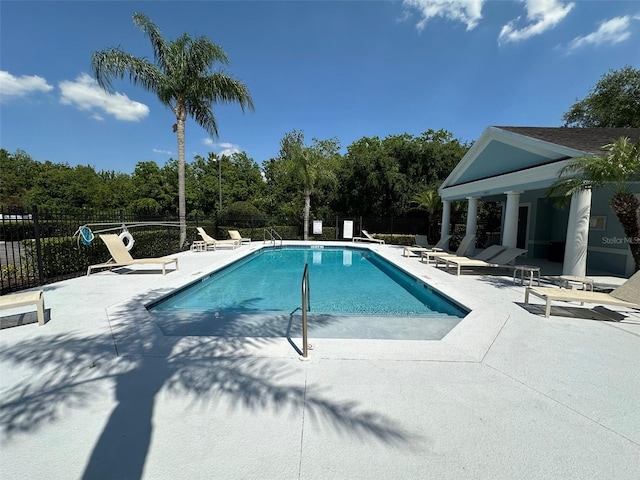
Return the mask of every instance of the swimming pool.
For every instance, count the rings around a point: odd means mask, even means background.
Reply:
[[[297,335],[300,321],[293,318],[300,315],[301,293],[301,277],[305,263],[309,263],[310,293],[309,335],[333,338],[377,338],[432,339],[441,338],[469,312],[423,282],[409,275],[372,251],[360,248],[319,247],[314,248],[264,248],[152,304],[148,308],[165,335],[272,336]]]

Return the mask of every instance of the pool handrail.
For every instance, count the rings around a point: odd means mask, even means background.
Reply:
[[[275,248],[276,245],[276,240],[280,240],[280,247],[282,247],[282,244],[283,240],[279,233],[274,229],[272,228],[270,229],[264,228],[264,232],[263,243],[267,243],[267,234],[269,237],[269,239],[271,243],[272,243]]]
[[[308,351],[309,347],[308,342],[308,325],[307,312],[310,311],[310,301],[309,278],[309,267],[308,263],[305,263],[305,267],[303,272],[301,289],[302,293],[302,334],[303,352],[301,360],[309,360]]]

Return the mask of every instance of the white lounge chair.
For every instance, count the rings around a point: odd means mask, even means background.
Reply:
[[[353,237],[352,242],[360,241],[376,243],[383,244],[386,242],[383,240],[377,239],[372,236],[365,230],[361,230],[362,235],[364,235],[364,237]]]
[[[38,291],[24,292],[13,294],[0,296],[0,309],[9,309],[17,307],[33,305],[36,306],[37,312],[38,324],[41,326],[45,324],[45,308],[43,294],[43,290]]]
[[[449,252],[436,251],[422,252],[420,261],[428,263],[436,256],[451,256],[464,257],[466,253],[469,249],[476,239],[476,235],[466,235],[461,241],[459,246],[455,253]]]
[[[529,305],[529,296],[533,295],[545,300],[545,317],[550,317],[551,301],[562,301],[621,306],[636,309],[640,309],[640,272],[636,272],[634,275],[617,288],[610,293],[596,292],[585,290],[580,290],[546,287],[538,287],[530,286],[526,288],[524,303]]]
[[[500,245],[491,245],[483,250],[479,253],[471,257],[465,256],[458,256],[454,254],[445,254],[439,255],[436,253],[435,257],[445,257],[451,260],[460,259],[472,259],[476,260],[489,261],[507,249],[507,247]]]
[[[111,255],[111,259],[105,263],[94,265],[88,267],[87,275],[90,275],[93,270],[97,269],[106,268],[112,269],[131,265],[150,264],[161,264],[163,276],[166,274],[166,267],[168,264],[175,263],[175,269],[178,270],[178,262],[177,258],[170,257],[146,258],[134,259],[127,250],[124,244],[118,235],[112,234],[99,235],[101,240],[105,243]]]
[[[251,238],[243,238],[238,230],[228,230],[229,235],[232,240],[240,241],[241,244],[247,244],[251,243]]]
[[[513,248],[508,248],[492,258],[488,261],[468,257],[450,256],[435,256],[436,267],[443,263],[446,267],[447,271],[449,271],[449,267],[456,267],[456,275],[460,275],[461,269],[462,267],[483,268],[506,268],[510,267],[517,257],[527,252],[525,249]]]
[[[412,253],[420,254],[423,252],[440,251],[444,251],[443,247],[450,239],[452,235],[444,235],[435,245],[431,246],[426,241],[426,236],[416,235],[416,244],[412,246],[408,246],[404,248],[403,252],[403,256],[407,257]],[[424,244],[420,244],[419,237],[424,238]]]
[[[228,247],[233,249],[237,248],[241,245],[241,241],[232,239],[228,240],[217,240],[207,234],[205,230],[201,227],[197,227],[197,230],[200,236],[205,243],[206,249],[211,248],[214,250],[221,248]]]

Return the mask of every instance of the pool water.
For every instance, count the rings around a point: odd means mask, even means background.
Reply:
[[[421,281],[410,276],[368,249],[327,247],[321,248],[284,248],[279,249],[265,248],[169,296],[148,308],[165,335],[279,336],[298,333],[301,302],[301,281],[304,265],[309,264],[310,303],[309,328],[318,336],[345,338],[409,338],[442,337],[466,315],[466,311]]]

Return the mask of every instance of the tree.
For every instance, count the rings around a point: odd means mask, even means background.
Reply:
[[[311,195],[321,177],[333,177],[333,173],[326,166],[326,160],[338,154],[339,144],[336,139],[321,141],[314,139],[311,147],[304,146],[304,135],[302,131],[295,131],[287,133],[281,142],[280,158],[289,164],[291,176],[301,182],[304,195],[304,213],[303,230],[304,240],[308,240],[309,220],[311,201]]]
[[[185,160],[185,123],[188,115],[212,136],[218,137],[218,126],[212,107],[213,103],[238,103],[243,111],[247,108],[254,109],[252,98],[246,86],[223,71],[212,71],[216,64],[228,65],[229,61],[226,52],[219,46],[214,44],[207,38],[202,36],[194,38],[185,33],[175,41],[167,41],[161,35],[159,30],[151,20],[141,13],[134,13],[133,22],[149,39],[153,48],[155,64],[127,53],[119,48],[109,48],[93,53],[91,63],[94,76],[101,87],[107,91],[113,91],[111,81],[115,78],[123,79],[126,75],[134,85],[140,85],[146,90],[156,94],[161,103],[171,109],[175,114],[176,122],[172,127],[177,136],[178,148],[178,183],[180,234],[180,244],[184,245],[186,238]]]
[[[630,65],[618,70],[611,70],[601,78],[590,92],[584,99],[576,101],[562,117],[565,122],[565,126],[576,127],[621,127],[625,128],[640,127],[640,70],[633,69]]]
[[[560,175],[575,174],[571,177],[562,178],[552,185],[546,195],[553,197],[559,197],[566,200],[574,193],[591,188],[606,187],[611,189],[613,193],[609,204],[622,226],[629,243],[629,246],[636,264],[636,271],[640,270],[640,221],[638,217],[640,202],[632,192],[630,182],[640,180],[640,142],[634,144],[627,137],[621,137],[613,143],[603,146],[609,153],[603,156],[577,158],[561,169]]]
[[[427,189],[413,196],[413,201],[417,204],[416,209],[427,211],[429,220],[429,233],[428,231],[429,240],[432,241],[434,234],[432,231],[437,227],[438,219],[438,214],[440,213],[442,206],[441,198],[435,189]]]

